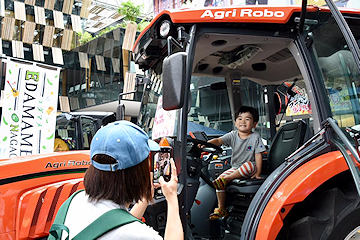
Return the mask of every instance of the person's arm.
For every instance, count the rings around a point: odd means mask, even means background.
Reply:
[[[143,216],[144,212],[145,212],[149,202],[145,199],[141,200],[139,200],[131,209],[130,213],[135,217],[141,220]],[[151,171],[150,175],[151,191],[151,195],[154,196],[154,185],[153,178],[153,174]],[[159,183],[155,183],[155,187],[157,188],[160,187]]]
[[[252,178],[261,179],[260,174],[261,176],[262,166],[262,153],[256,153],[255,156],[255,161],[257,170],[255,174],[252,177]]]
[[[161,185],[162,191],[166,199],[167,203],[167,220],[166,224],[164,240],[183,240],[184,238],[183,234],[183,230],[180,218],[177,194],[177,182],[178,182],[175,164],[173,159],[170,159],[171,165],[171,178],[169,182],[165,182],[164,178],[162,176],[158,179]]]
[[[208,141],[206,141],[215,145],[220,146],[223,144],[223,140],[220,138],[216,138],[212,139]],[[204,145],[199,144],[198,147],[200,148],[204,148],[208,146]]]
[[[223,144],[223,140],[220,138],[215,138],[208,141],[208,142],[213,144],[219,146]]]
[[[135,217],[141,220],[146,209],[148,205],[148,201],[145,199],[138,201],[131,209],[130,213]]]

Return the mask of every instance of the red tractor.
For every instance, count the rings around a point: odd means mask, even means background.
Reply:
[[[164,11],[140,34],[133,48],[133,57],[139,67],[149,72],[150,79],[145,90],[138,122],[154,139],[165,137],[169,139],[177,166],[181,170],[179,192],[182,218],[188,239],[315,239],[350,239],[360,236],[360,182],[358,141],[360,126],[360,56],[360,10],[350,9],[338,9],[331,0],[327,0],[327,7],[307,6],[306,1],[299,7],[242,6]],[[267,153],[263,155],[263,179],[235,179],[227,185],[226,206],[230,216],[211,222],[208,217],[216,206],[216,197],[212,181],[229,166],[232,151],[228,146],[216,147],[206,141],[232,130],[236,109],[243,105],[256,107],[261,115],[256,130],[268,147]],[[149,207],[145,219],[160,232],[164,227],[165,217],[164,200],[159,194],[154,205]],[[197,147],[205,144],[203,150]],[[172,116],[166,120],[167,113]]]
[[[269,6],[244,6],[164,11],[139,35],[133,50],[133,59],[149,76],[144,92],[138,123],[155,141],[166,137],[179,172],[179,186],[178,190],[182,220],[187,239],[350,239],[359,238],[360,222],[360,165],[358,141],[359,137],[360,115],[359,89],[360,85],[360,9],[337,9],[332,0],[326,0],[328,7],[307,6],[307,1],[303,0],[302,6],[273,7]],[[71,152],[0,160],[0,239],[33,239],[46,237],[57,210],[64,200],[77,189],[82,188],[82,177],[90,159],[88,151]],[[215,190],[211,181],[230,165],[232,148],[226,146],[218,147],[207,143],[209,139],[220,136],[233,129],[235,109],[244,105],[255,107],[261,116],[256,129],[269,149],[263,156],[263,179],[241,179],[230,182],[226,187],[228,217],[213,221],[207,218],[216,205]],[[161,233],[164,229],[166,220],[166,200],[157,190],[154,200],[145,213],[145,221]]]

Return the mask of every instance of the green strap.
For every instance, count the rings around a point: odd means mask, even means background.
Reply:
[[[67,227],[63,224],[59,224],[53,223],[53,224],[50,230],[50,234],[48,238],[48,240],[50,239],[54,239],[59,240],[62,238],[62,231],[66,231],[67,233],[67,237],[64,239],[67,240],[69,239],[69,231],[68,227]]]
[[[68,235],[66,238],[66,240],[70,239],[69,238],[69,230],[64,224],[65,220],[68,210],[70,204],[75,195],[85,190],[79,190],[74,193],[62,204],[57,213],[56,217],[52,226],[49,232],[49,235],[48,240],[52,240],[61,239],[62,235],[62,231],[66,231]]]
[[[114,209],[105,213],[98,218],[79,233],[72,240],[95,239],[100,237],[111,230],[129,223],[137,221],[143,223],[139,219],[135,218],[135,217],[125,210],[121,209]]]

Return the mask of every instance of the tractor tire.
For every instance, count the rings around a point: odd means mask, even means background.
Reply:
[[[294,206],[288,215],[284,218],[284,225],[277,238],[279,240],[287,239],[296,240],[304,239],[311,240],[332,240],[345,239],[355,229],[360,226],[360,198],[355,187],[353,180],[349,172],[345,172],[331,179],[322,185],[312,193],[302,202]]]

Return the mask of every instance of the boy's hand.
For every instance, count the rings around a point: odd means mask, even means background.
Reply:
[[[259,174],[255,174],[250,178],[254,179],[253,178],[259,179],[263,179],[264,178],[258,175]]]

